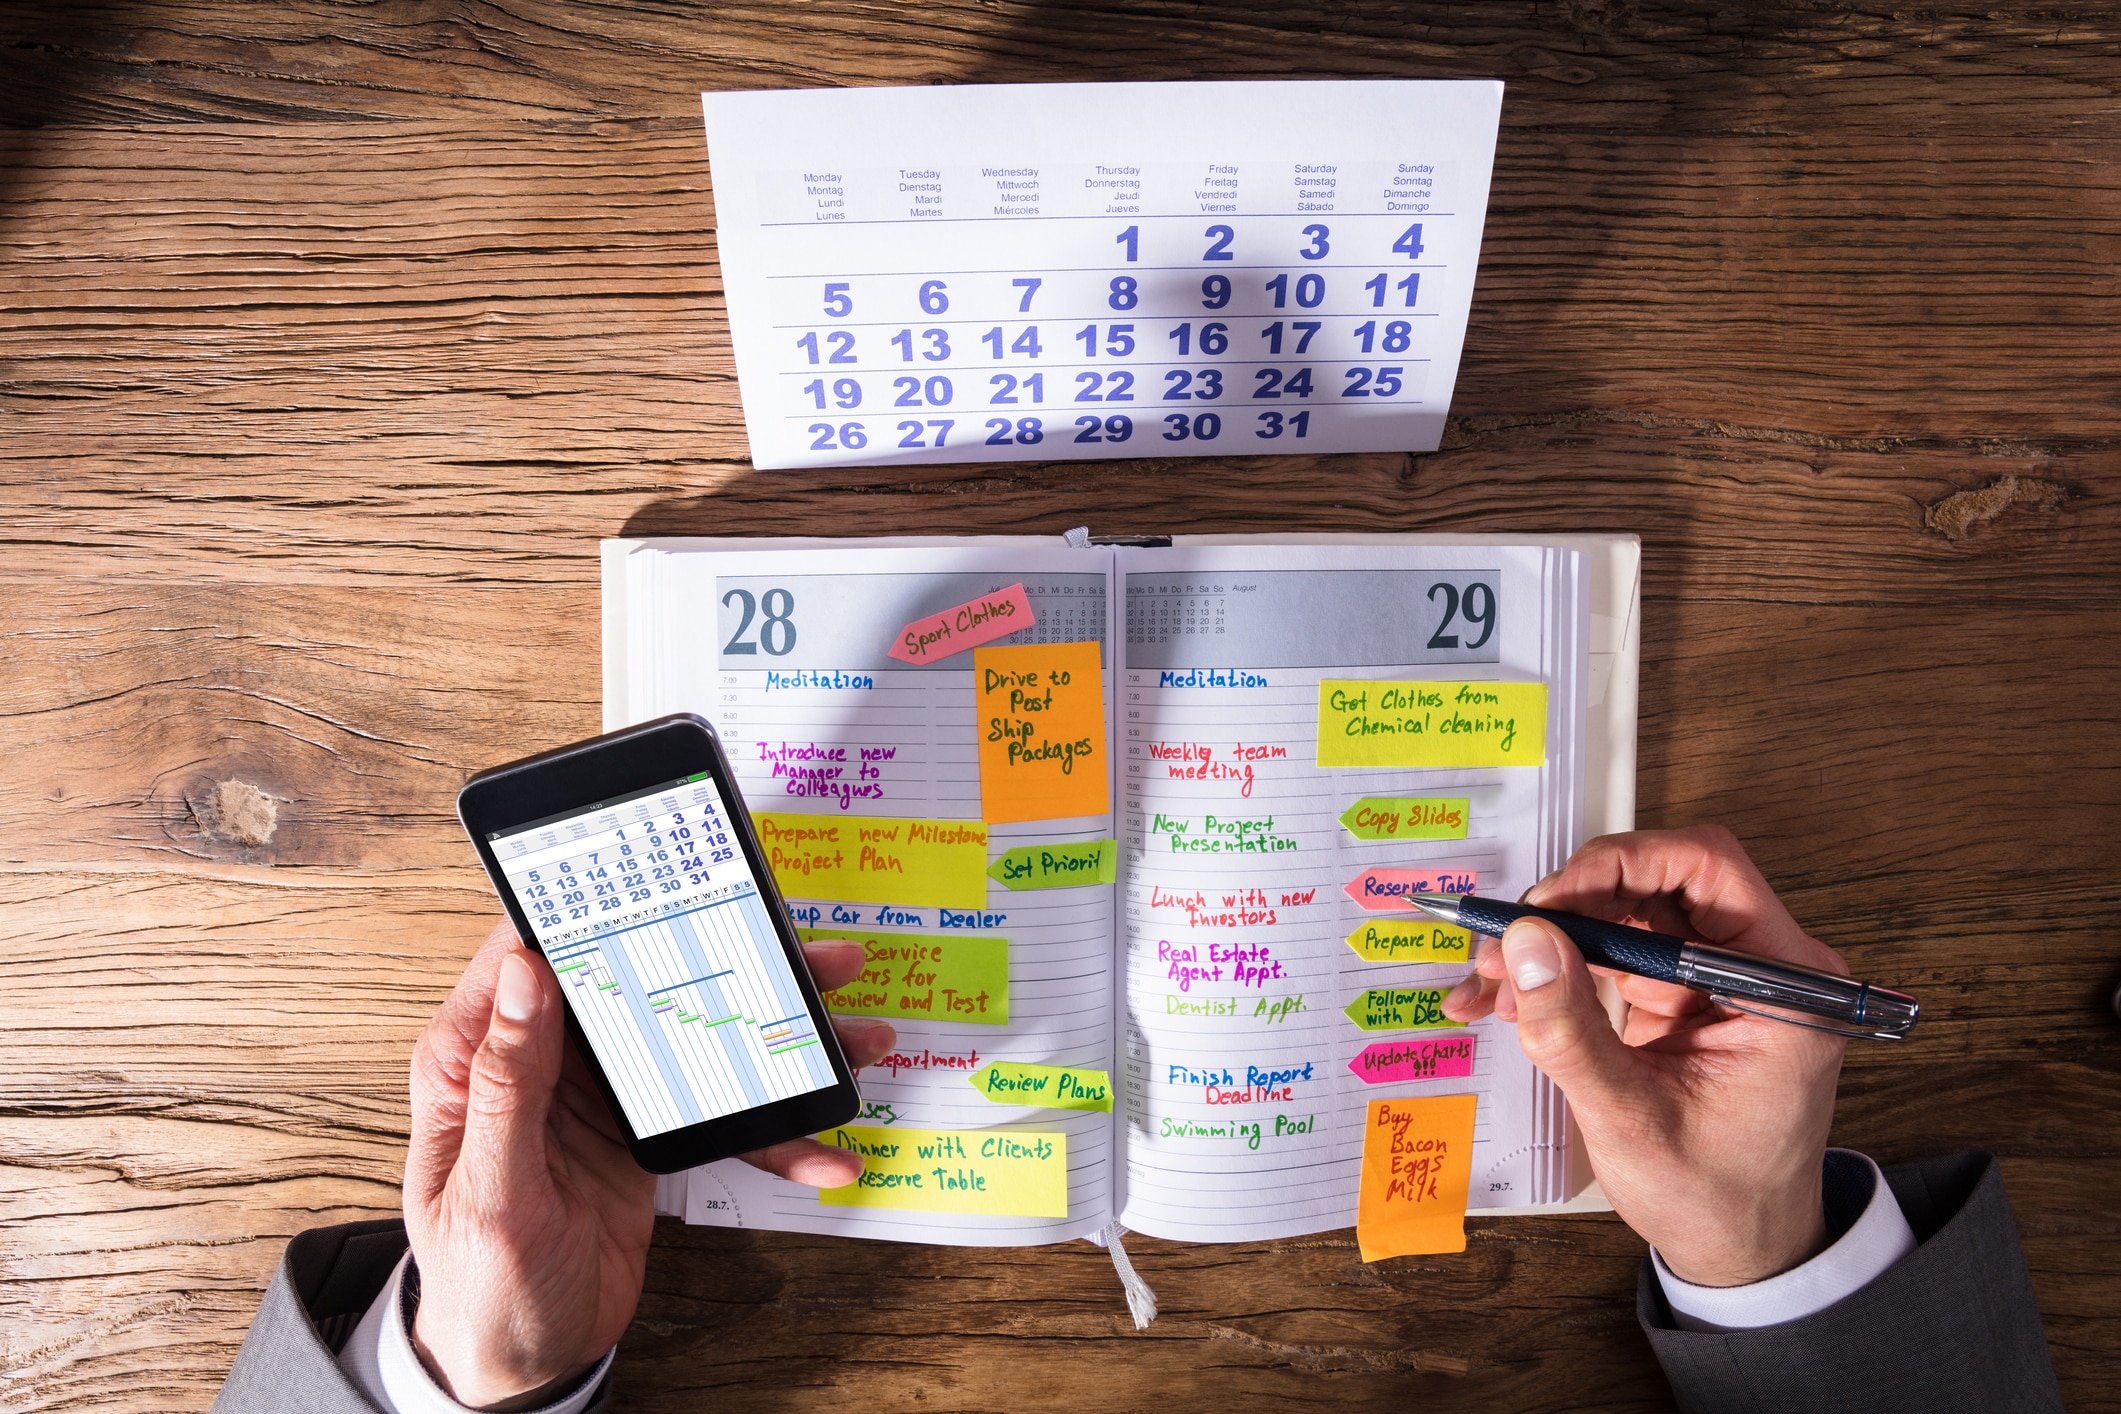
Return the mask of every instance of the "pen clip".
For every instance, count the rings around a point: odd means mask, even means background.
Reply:
[[[1896,1031],[1859,1027],[1845,1027],[1819,1020],[1809,1019],[1769,1010],[1737,1000],[1725,993],[1712,991],[1709,995],[1712,1001],[1726,1007],[1766,1019],[1847,1038],[1892,1041],[1905,1040],[1907,1033],[1905,1029]]]

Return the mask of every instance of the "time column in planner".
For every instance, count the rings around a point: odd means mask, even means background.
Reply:
[[[1170,179],[1093,175],[1144,171],[1125,162],[1092,167],[1090,177],[1024,166],[1031,191],[1001,192],[994,176],[971,182],[949,169],[906,167],[913,180],[833,172],[843,205],[822,213],[783,202],[788,221],[770,223],[771,417],[753,416],[754,434],[777,438],[770,465],[1338,451],[1414,445],[1417,415],[1439,416],[1457,354],[1457,328],[1442,316],[1446,283],[1471,278],[1471,260],[1451,261],[1453,217],[1389,184],[1421,164],[1324,163],[1209,167],[1181,192]],[[1430,405],[1430,366],[1440,361],[1445,372]]]

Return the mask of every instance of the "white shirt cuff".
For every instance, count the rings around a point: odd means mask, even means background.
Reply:
[[[336,1358],[343,1372],[383,1414],[467,1414],[469,1408],[449,1397],[426,1371],[412,1345],[407,1314],[403,1312],[402,1288],[411,1258],[407,1253]],[[566,1396],[539,1409],[533,1414],[579,1414],[587,1408],[615,1358],[615,1348]]]
[[[1685,1330],[1715,1333],[1777,1325],[1821,1312],[1870,1283],[1918,1246],[1913,1233],[1875,1162],[1848,1149],[1827,1151],[1825,1184],[1843,1189],[1847,1209],[1862,1201],[1861,1213],[1827,1249],[1800,1266],[1756,1283],[1730,1288],[1700,1287],[1676,1277],[1652,1248],[1654,1268],[1678,1327]],[[1867,1201],[1860,1198],[1860,1185],[1867,1176],[1870,1186]],[[1830,1193],[1828,1207],[1832,1213],[1837,1205]]]

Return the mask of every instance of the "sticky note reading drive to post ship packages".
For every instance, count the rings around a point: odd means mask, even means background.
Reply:
[[[761,467],[1435,449],[1463,348],[1503,94],[1499,82],[1354,81],[895,87],[702,94],[721,264],[753,463]]]

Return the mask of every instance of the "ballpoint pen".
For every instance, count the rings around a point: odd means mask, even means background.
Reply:
[[[1500,937],[1512,921],[1533,916],[1553,923],[1575,942],[1589,964],[1707,992],[1715,1002],[1755,1015],[1844,1036],[1884,1040],[1903,1040],[1919,1019],[1920,1003],[1911,995],[1805,967],[1574,914],[1466,895],[1408,894],[1405,901],[1439,919],[1490,936]]]

